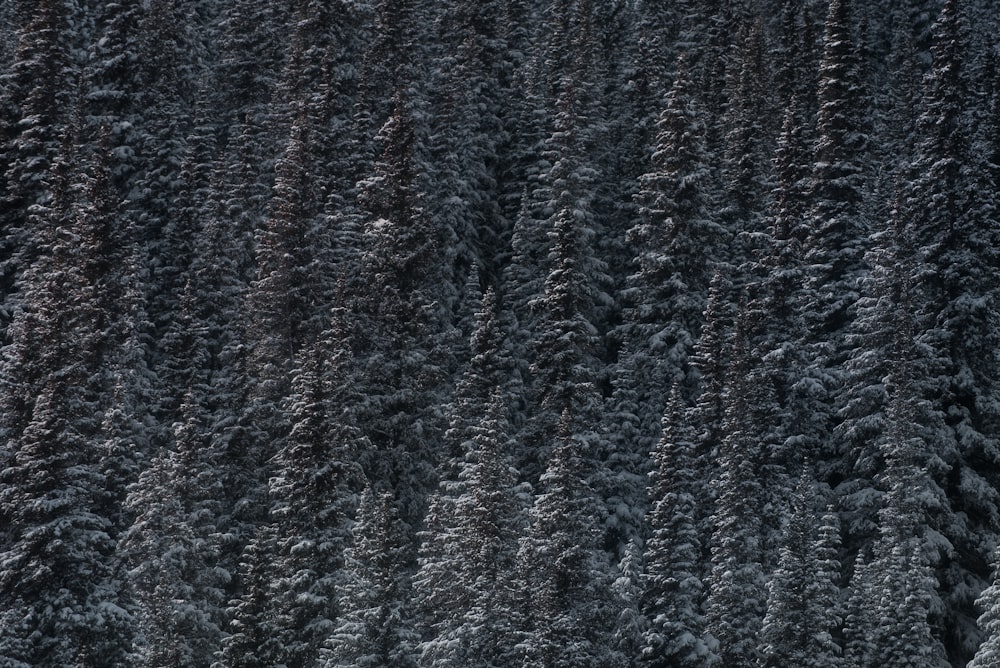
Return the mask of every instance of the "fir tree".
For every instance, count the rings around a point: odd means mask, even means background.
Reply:
[[[6,313],[13,307],[15,285],[37,256],[35,232],[47,223],[34,207],[46,204],[59,195],[51,190],[52,182],[47,175],[56,160],[65,138],[71,135],[71,111],[76,109],[77,75],[70,53],[72,38],[68,5],[58,0],[36,3],[15,3],[11,18],[16,45],[10,68],[1,79],[0,98],[4,113],[0,137],[0,169],[4,170],[0,191],[3,207],[0,221],[5,232],[0,245],[0,299]],[[10,322],[8,314],[0,322],[5,326]]]
[[[547,471],[540,480],[544,491],[537,497],[529,515],[530,526],[520,545],[518,559],[520,597],[524,618],[523,637],[516,648],[524,665],[551,668],[559,666],[620,666],[624,657],[613,647],[614,609],[607,558],[601,549],[600,501],[587,481],[589,467],[593,466],[593,444],[571,432],[569,412],[564,414],[560,441],[552,453]]]
[[[0,578],[0,597],[10,602],[0,623],[0,653],[9,663],[45,666],[122,662],[131,642],[130,617],[114,569],[114,534],[119,530],[106,501],[120,481],[107,481],[101,427],[108,394],[113,387],[106,369],[113,349],[111,301],[126,279],[114,272],[122,258],[117,243],[126,239],[126,232],[115,228],[114,199],[108,197],[107,160],[93,163],[94,176],[71,187],[70,150],[67,145],[57,160],[48,186],[54,194],[50,206],[38,207],[47,224],[40,232],[39,256],[26,275],[30,286],[9,331],[10,343],[3,349],[4,385],[2,389],[4,457],[0,511],[6,529]]]
[[[410,561],[409,544],[391,495],[367,488],[362,497],[353,531],[354,544],[345,553],[345,578],[340,589],[339,604],[341,613],[335,629],[324,644],[319,664],[325,668],[410,668],[416,665],[414,656],[417,638],[411,627],[410,612],[407,607],[408,585],[403,568]]]
[[[810,198],[813,203],[804,255],[815,306],[808,322],[812,336],[833,348],[821,356],[831,359],[824,364],[837,364],[837,337],[849,320],[848,312],[856,297],[856,280],[863,266],[861,240],[865,238],[868,224],[864,216],[864,157],[867,141],[863,128],[865,106],[861,98],[855,32],[855,21],[851,0],[831,0],[825,25],[818,94],[819,108],[816,121],[817,140],[815,146]]]
[[[196,392],[188,394],[180,409],[183,419],[174,425],[172,443],[161,450],[131,488],[124,504],[136,518],[122,539],[120,547],[129,568],[129,581],[136,604],[138,640],[132,659],[147,666],[208,666],[221,646],[224,622],[224,590],[231,575],[219,566],[220,520],[223,495],[220,482],[215,474],[219,453],[212,448],[207,439],[204,409]]]
[[[345,350],[334,350],[329,368],[322,361],[323,349],[310,349],[303,355],[292,381],[294,391],[288,410],[291,427],[289,435],[275,456],[275,474],[268,483],[273,504],[268,521],[273,524],[276,535],[275,578],[269,587],[277,638],[282,653],[277,662],[289,666],[313,666],[324,640],[332,633],[338,614],[337,596],[344,563],[344,551],[349,541],[349,527],[361,476],[356,452],[366,446],[357,429],[343,420],[344,408],[331,403],[331,393],[338,393],[345,380]]]
[[[994,581],[980,595],[977,599],[977,606],[981,612],[978,622],[979,627],[983,634],[983,639],[972,661],[968,664],[968,668],[985,668],[992,665],[1000,656],[1000,649],[998,649],[998,640],[1000,640],[1000,626],[998,626],[998,603],[1000,603],[996,578],[994,572]],[[998,563],[996,558],[993,563]],[[1000,553],[996,553],[999,558]]]
[[[975,146],[968,105],[973,93],[972,39],[966,26],[964,4],[954,0],[944,3],[932,30],[934,39],[932,67],[926,78],[922,112],[918,121],[919,138],[908,207],[913,213],[915,238],[928,271],[922,284],[925,291],[923,299],[933,325],[922,339],[944,363],[929,391],[947,427],[937,450],[958,478],[935,478],[944,486],[953,510],[973,520],[966,525],[951,520],[940,525],[960,555],[976,555],[975,559],[958,558],[939,577],[950,585],[973,578],[981,583],[969,589],[955,588],[948,605],[955,626],[965,638],[960,644],[970,654],[976,637],[968,633],[976,616],[973,593],[985,584],[993,537],[997,535],[996,516],[1000,501],[988,482],[997,472],[995,426],[998,422],[996,387],[996,358],[993,352],[997,332],[992,314],[998,295],[995,283],[987,278],[998,264],[993,188],[981,180],[991,172]]]
[[[688,421],[690,414],[685,408],[679,389],[675,388],[666,414],[663,419],[663,435],[653,453],[654,469],[651,473],[649,494],[652,506],[647,519],[651,534],[647,543],[643,577],[642,611],[650,626],[643,634],[641,651],[642,665],[706,667],[717,662],[715,640],[706,635],[702,605],[706,590],[700,576],[703,547],[696,520],[698,506],[707,500],[704,491],[699,489],[699,476],[693,431]]]
[[[763,404],[761,394],[765,389],[756,374],[752,374],[745,341],[745,323],[737,326],[721,431],[722,441],[718,445],[718,463],[713,484],[717,491],[712,519],[711,558],[712,570],[708,582],[708,596],[706,604],[706,629],[718,642],[718,653],[724,665],[736,667],[757,666],[759,658],[758,638],[765,609],[763,565],[763,518],[761,514],[765,501],[760,475],[763,457],[762,430],[764,426],[755,410]]]
[[[482,666],[503,665],[513,659],[514,623],[514,592],[512,588],[520,515],[512,470],[508,462],[511,445],[504,401],[498,391],[486,407],[480,424],[472,430],[456,481],[442,481],[440,491],[431,501],[427,521],[428,527],[419,557],[420,567],[414,579],[414,589],[424,615],[428,638],[419,644],[420,666]]]
[[[905,352],[912,343],[907,321],[910,313],[902,307],[896,329],[895,356],[896,367],[889,380],[891,398],[888,417],[888,428],[880,444],[885,460],[884,484],[887,488],[883,508],[879,511],[880,534],[870,575],[878,601],[874,618],[877,622],[874,651],[876,665],[907,667],[943,665],[944,648],[932,632],[930,615],[936,604],[938,582],[934,574],[934,562],[951,550],[951,545],[939,538],[940,534],[931,530],[935,516],[947,510],[947,502],[942,491],[932,479],[931,472],[940,467],[936,453],[929,449],[927,441],[928,401],[916,394],[913,358]],[[925,429],[917,432],[918,425]]]
[[[657,124],[656,146],[651,158],[654,169],[639,177],[639,222],[626,233],[635,250],[634,264],[637,271],[629,280],[629,288],[624,296],[629,307],[625,314],[627,326],[625,349],[627,353],[640,356],[630,363],[641,369],[649,368],[638,381],[642,395],[653,394],[674,383],[690,386],[688,358],[699,334],[714,262],[718,262],[725,236],[721,227],[711,216],[708,191],[710,174],[700,113],[691,91],[692,84],[683,64],[665,100],[664,109]],[[655,432],[655,423],[665,408],[651,403],[641,417],[644,433]],[[641,395],[642,405],[650,401]]]
[[[863,549],[859,551],[854,563],[853,572],[850,580],[843,629],[843,665],[860,668],[869,668],[874,666],[876,646],[874,641],[878,627],[878,622],[876,618],[875,603],[877,596],[873,579],[872,568]]]
[[[786,540],[779,557],[777,569],[770,580],[767,611],[761,629],[762,647],[761,666],[832,668],[839,665],[840,650],[833,638],[840,625],[839,597],[839,565],[836,560],[840,541],[839,524],[833,512],[825,515],[818,532],[816,528],[815,490],[811,471],[804,468],[794,495],[792,513],[786,528]]]

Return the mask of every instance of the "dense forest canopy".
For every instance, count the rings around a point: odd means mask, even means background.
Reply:
[[[0,3],[0,659],[2,667],[437,668],[997,668],[1000,659],[1000,331],[1000,56],[995,2],[984,0],[8,0]]]

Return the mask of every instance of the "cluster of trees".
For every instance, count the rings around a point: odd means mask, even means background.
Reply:
[[[1000,647],[1000,585],[993,577],[1000,532],[1000,81],[995,12],[990,0],[676,0],[14,0],[0,4],[0,658],[2,666],[432,667],[918,668],[995,665]]]

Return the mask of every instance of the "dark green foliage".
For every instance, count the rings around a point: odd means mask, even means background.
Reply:
[[[672,0],[113,0],[8,0],[0,12],[0,665],[74,667],[188,666],[506,668],[513,666],[902,668],[988,665],[995,641],[992,569],[1000,529],[1000,235],[995,194],[1000,180],[1000,103],[995,6],[986,0]]]
[[[642,636],[641,657],[643,665],[699,667],[712,665],[718,659],[714,640],[706,635],[702,606],[706,591],[701,577],[703,548],[697,525],[698,507],[706,501],[707,491],[699,478],[693,430],[679,390],[675,389],[663,421],[663,435],[653,453],[654,466],[649,491],[652,507],[647,519],[651,532],[646,548],[646,565],[642,580],[642,612],[649,621],[649,627]]]

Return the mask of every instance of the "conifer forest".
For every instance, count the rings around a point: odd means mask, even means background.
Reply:
[[[0,0],[0,668],[1000,668],[1000,5],[985,0]]]

